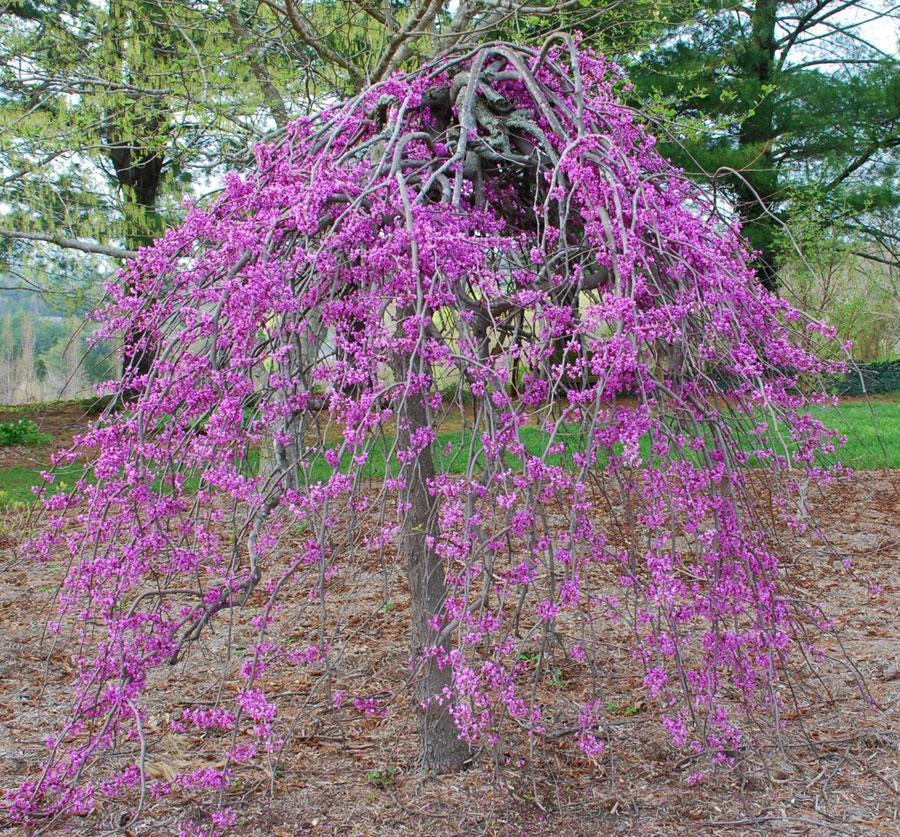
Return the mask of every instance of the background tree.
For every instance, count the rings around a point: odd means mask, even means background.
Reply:
[[[895,356],[900,348],[899,313],[897,278],[900,264],[890,264],[887,251],[862,250],[859,234],[834,223],[822,230],[821,204],[817,197],[808,193],[791,199],[791,223],[789,229],[781,230],[776,240],[778,262],[781,266],[780,277],[783,294],[803,310],[834,325],[841,340],[852,342],[854,360],[866,362],[888,360]],[[881,229],[890,231],[888,213],[883,213],[873,224]],[[853,210],[846,210],[847,216],[853,217]]]
[[[3,235],[27,241],[43,242],[120,259],[153,240],[165,229],[167,219],[178,218],[180,199],[200,188],[236,158],[246,159],[248,145],[287,120],[291,106],[302,112],[310,87],[297,77],[296,55],[275,40],[262,47],[258,32],[242,23],[248,12],[233,3],[221,4],[212,12],[203,3],[161,3],[150,0],[115,0],[102,4],[75,1],[67,4],[33,3],[14,5],[3,19],[2,85],[3,125],[2,163],[7,207]],[[255,28],[274,27],[274,20],[263,12]]]
[[[36,0],[10,3],[0,23],[4,43],[0,51],[0,171],[5,189],[0,234],[16,243],[7,248],[7,266],[43,293],[80,292],[97,300],[110,259],[121,260],[160,235],[167,225],[181,217],[180,201],[213,189],[225,167],[246,165],[252,143],[285,124],[291,115],[302,114],[402,68],[411,68],[437,50],[477,40],[539,12],[545,19],[560,7],[621,20],[625,17],[615,3],[584,9],[573,3],[534,5],[485,2],[351,3],[250,3],[234,0],[212,5],[194,0],[107,0],[103,3],[75,0],[61,4]],[[141,335],[130,336],[126,362],[140,359]],[[51,254],[56,246],[73,251],[71,257]]]
[[[900,134],[900,76],[896,57],[897,7],[891,3],[865,4],[844,0],[759,0],[736,4],[706,3],[669,28],[667,35],[635,59],[628,69],[642,96],[663,96],[669,116],[693,120],[694,132],[677,131],[677,141],[664,144],[665,151],[688,170],[705,178],[712,176],[743,219],[745,234],[759,254],[757,266],[761,281],[771,289],[778,285],[777,239],[780,226],[790,222],[793,204],[806,208],[816,196],[822,228],[837,227],[866,240],[865,252],[881,258],[898,250],[893,225],[877,225],[875,211],[896,210],[899,198],[894,183]],[[873,34],[893,31],[896,39],[873,40]]]
[[[237,153],[244,156],[250,142],[287,119],[286,91],[300,107],[303,86],[287,74],[274,81],[277,72],[293,65],[290,52],[269,49],[263,64],[256,34],[242,24],[242,9],[227,3],[213,13],[202,3],[161,3],[154,0],[113,0],[100,4],[75,0],[65,4],[43,3],[13,4],[3,20],[0,96],[4,117],[0,170],[4,171],[5,209],[1,233],[19,243],[7,252],[7,263],[46,294],[65,289],[45,270],[48,258],[59,262],[68,282],[97,299],[105,258],[121,259],[160,236],[169,221],[180,217],[180,199],[200,189]],[[126,338],[125,364],[146,364],[139,333]],[[55,256],[37,241],[74,251],[75,256]],[[98,254],[93,276],[83,253]]]

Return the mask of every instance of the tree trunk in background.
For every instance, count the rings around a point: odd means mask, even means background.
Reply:
[[[163,103],[157,101],[151,105],[136,99],[124,113],[113,116],[105,126],[106,153],[115,170],[123,195],[128,249],[137,250],[150,244],[164,232],[165,225],[157,207],[165,162],[164,155],[155,139],[162,135],[170,117]],[[131,74],[154,68],[153,56],[164,57],[169,47],[162,41],[164,9],[160,4],[147,4],[132,8],[113,0],[109,0],[110,17],[109,40],[100,47],[107,49],[113,77],[123,74],[127,79]],[[154,346],[141,346],[146,336],[140,329],[123,336],[123,371],[132,370],[138,374],[147,374],[150,370],[155,352]],[[136,46],[147,53],[149,64],[131,65]],[[133,291],[139,295],[143,289],[137,286]]]
[[[63,391],[64,397],[71,399],[83,397],[90,394],[90,388],[85,375],[83,362],[85,354],[85,348],[81,333],[79,323],[74,324],[74,330],[65,347],[63,355],[65,379],[63,383]]]
[[[12,403],[26,403],[37,400],[36,388],[38,384],[34,356],[35,341],[30,317],[23,317],[22,322],[21,342],[20,353],[16,366],[16,392]]]
[[[436,475],[431,446],[425,446],[414,459],[400,468],[406,484],[401,498],[408,506],[402,520],[400,539],[400,553],[406,569],[411,598],[410,653],[413,660],[420,661],[423,649],[434,646],[437,636],[430,623],[433,617],[441,612],[447,593],[443,561],[428,544],[428,537],[438,538],[438,502],[428,491],[427,484]],[[453,772],[461,769],[469,754],[468,745],[459,739],[458,732],[446,704],[431,703],[423,710],[422,703],[442,693],[451,683],[450,668],[439,669],[432,656],[421,661],[414,688],[419,736],[419,758],[421,766],[427,771],[437,773]],[[419,429],[428,426],[427,413],[420,394],[407,396],[398,416],[398,441],[400,450],[409,448],[412,435]],[[398,357],[393,365],[397,382],[406,380],[411,369],[407,358]]]
[[[10,313],[6,313],[3,318],[2,329],[2,343],[0,343],[0,370],[3,389],[0,395],[3,404],[11,404],[14,396],[15,388],[14,359],[14,350],[12,328],[12,317]]]
[[[737,208],[744,226],[744,234],[757,254],[754,264],[761,285],[774,292],[778,287],[776,243],[777,222],[773,215],[778,193],[778,179],[772,156],[772,143],[775,137],[774,108],[774,92],[764,92],[765,87],[772,84],[775,76],[776,28],[779,0],[757,0],[753,9],[750,36],[737,60],[743,66],[745,77],[752,80],[755,90],[755,100],[753,111],[740,125],[740,145],[751,157],[742,171],[743,179],[736,184],[738,199]]]
[[[143,154],[140,149],[123,142],[110,145],[108,152],[124,194],[124,211],[128,230],[126,238],[129,249],[136,250],[148,245],[164,232],[164,224],[157,210],[157,200],[162,179],[163,159],[155,153]],[[153,347],[140,348],[145,336],[141,331],[134,331],[124,336],[123,357],[123,371],[132,370],[138,374],[148,374],[154,355]],[[140,293],[141,288],[135,288],[136,293]]]

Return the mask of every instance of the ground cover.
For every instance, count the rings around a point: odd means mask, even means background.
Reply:
[[[687,780],[697,767],[690,756],[675,751],[659,723],[658,708],[647,704],[625,633],[610,624],[603,635],[602,663],[608,750],[596,760],[580,754],[564,729],[554,741],[531,743],[527,736],[509,736],[501,753],[479,752],[472,768],[456,776],[427,780],[414,770],[415,732],[396,676],[405,664],[408,602],[400,568],[390,560],[361,560],[345,584],[349,602],[340,615],[354,636],[335,671],[333,688],[351,691],[362,681],[387,711],[374,716],[326,700],[317,667],[274,674],[268,688],[288,696],[278,724],[287,744],[277,758],[245,771],[228,801],[239,808],[237,834],[748,834],[884,834],[896,832],[898,816],[900,653],[895,619],[900,595],[900,480],[896,471],[865,471],[808,498],[816,527],[805,533],[786,532],[781,547],[793,579],[827,607],[836,629],[823,640],[824,657],[812,673],[795,672],[796,703],[792,701],[779,739],[758,734],[729,767],[692,786]],[[70,672],[66,649],[49,643],[43,629],[63,567],[30,565],[18,557],[17,547],[27,530],[27,510],[7,509],[0,592],[0,785],[7,789],[34,772],[44,751],[43,735],[59,721],[66,705]],[[214,706],[218,687],[235,683],[247,643],[247,626],[262,602],[258,595],[233,626],[233,656],[221,660],[225,630],[212,631],[181,664],[159,673],[155,699],[185,708]],[[217,745],[214,732],[161,736],[146,757],[149,778],[161,779],[214,762]],[[534,688],[554,692],[561,708],[581,702],[590,677],[577,663],[547,657]],[[198,813],[199,800],[183,793],[175,800],[149,802],[147,833],[176,834],[180,824]],[[102,827],[116,828],[125,809],[101,805],[90,817],[67,823],[68,833],[94,834]],[[285,606],[300,608],[284,628],[300,648],[316,627],[316,616],[289,598]],[[169,718],[151,701],[148,724],[161,730]],[[613,579],[599,576],[596,584],[614,589]],[[526,658],[537,669],[537,650]]]

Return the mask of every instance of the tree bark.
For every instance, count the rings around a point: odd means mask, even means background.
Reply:
[[[443,561],[428,544],[429,537],[436,539],[438,534],[438,501],[428,491],[428,483],[436,474],[431,446],[427,446],[400,470],[406,484],[401,499],[408,507],[402,519],[400,538],[400,553],[405,565],[411,598],[410,650],[413,660],[421,662],[414,687],[419,737],[419,762],[427,772],[445,773],[460,770],[469,755],[468,745],[460,739],[447,705],[431,701],[452,684],[449,667],[439,668],[432,656],[422,658],[422,650],[434,646],[438,636],[430,624],[433,617],[441,612],[447,593]],[[399,450],[407,449],[416,430],[428,426],[428,416],[420,394],[407,394],[398,416]],[[408,358],[398,357],[393,365],[397,382],[408,379],[411,366]],[[445,640],[443,647],[449,651],[449,640]]]
[[[741,124],[739,135],[740,146],[753,156],[742,171],[743,179],[736,184],[738,200],[737,208],[744,225],[744,233],[756,253],[755,264],[757,275],[762,285],[772,292],[778,288],[778,269],[776,247],[777,222],[774,210],[777,201],[778,187],[777,171],[772,156],[772,144],[775,138],[774,97],[773,92],[763,93],[763,89],[775,81],[776,31],[779,0],[757,0],[753,8],[750,36],[739,58],[745,77],[751,80],[759,101],[744,103],[752,105],[752,111]]]
[[[162,178],[163,160],[154,154],[144,158],[135,160],[138,150],[129,146],[111,146],[108,153],[114,164],[125,198],[124,208],[128,230],[126,237],[129,249],[135,251],[152,243],[164,231],[164,225],[157,209],[157,198]],[[124,336],[123,355],[123,373],[130,371],[143,376],[150,372],[155,352],[154,346],[140,346],[147,341],[147,335],[137,328]],[[140,293],[142,288],[134,288],[135,292]]]
[[[127,247],[133,252],[151,244],[164,232],[164,221],[156,208],[165,168],[165,155],[157,146],[157,140],[164,132],[170,116],[163,105],[156,103],[150,109],[143,102],[134,101],[125,119],[117,116],[108,117],[103,130],[107,154],[123,192]],[[162,42],[161,9],[134,9],[110,0],[109,62],[111,71],[115,76],[154,69],[153,59],[164,57],[167,46]],[[157,350],[142,330],[134,329],[123,337],[123,375],[130,371],[138,375],[149,374]],[[124,49],[124,40],[127,36],[149,55],[149,65],[130,68]],[[133,286],[135,294],[141,294],[145,289]],[[138,393],[132,390],[127,397],[135,397]]]

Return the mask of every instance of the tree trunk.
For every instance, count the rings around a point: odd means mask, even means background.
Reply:
[[[436,475],[431,446],[422,449],[414,460],[404,465],[400,471],[406,483],[402,499],[408,506],[401,523],[400,550],[406,569],[411,598],[410,650],[413,660],[420,661],[423,649],[434,646],[437,636],[430,623],[433,616],[440,613],[447,594],[443,562],[428,545],[428,537],[436,538],[438,534],[438,504],[436,498],[428,493],[427,483]],[[420,765],[428,772],[443,773],[460,770],[469,755],[468,745],[459,739],[458,733],[447,706],[431,702],[423,710],[422,703],[439,695],[452,683],[449,667],[440,669],[431,656],[421,661],[414,689],[418,725]],[[408,395],[398,415],[399,449],[407,449],[416,430],[428,426],[428,416],[421,395]],[[398,381],[406,380],[411,368],[408,358],[398,357],[394,365],[394,372]],[[449,649],[448,639],[443,648]]]
[[[164,153],[158,148],[158,139],[164,132],[169,116],[165,108],[146,109],[146,103],[135,100],[124,118],[113,116],[108,118],[103,129],[107,155],[114,168],[123,193],[128,248],[135,251],[150,244],[164,233],[164,223],[157,206],[165,165]],[[111,75],[115,78],[121,74],[155,69],[153,60],[164,56],[168,49],[161,39],[162,7],[131,10],[123,4],[110,0],[109,42],[102,47],[107,49]],[[147,344],[146,335],[138,328],[123,336],[123,374],[129,370],[141,376],[150,372],[156,347]],[[129,69],[124,47],[126,36],[147,53],[149,65]],[[139,294],[145,289],[137,287],[133,291]],[[135,396],[136,391],[126,395]]]
[[[153,153],[140,159],[140,150],[124,142],[109,146],[108,154],[115,167],[124,197],[124,211],[127,227],[126,239],[129,249],[137,250],[152,243],[164,230],[164,224],[156,208],[157,198],[162,178],[163,160]],[[123,375],[130,370],[141,376],[149,373],[155,352],[152,346],[142,348],[140,344],[145,340],[145,334],[138,329],[123,336]],[[139,294],[141,288],[134,288]]]
[[[739,141],[749,158],[742,171],[743,180],[739,180],[736,187],[738,198],[737,208],[744,224],[744,233],[756,253],[755,268],[761,284],[773,292],[778,288],[776,241],[777,223],[775,209],[778,197],[778,175],[772,155],[772,146],[775,136],[774,107],[774,93],[763,90],[775,81],[776,31],[779,0],[757,0],[753,8],[750,36],[739,58],[745,78],[752,82],[751,88],[757,101],[744,101],[752,110],[740,125]]]

